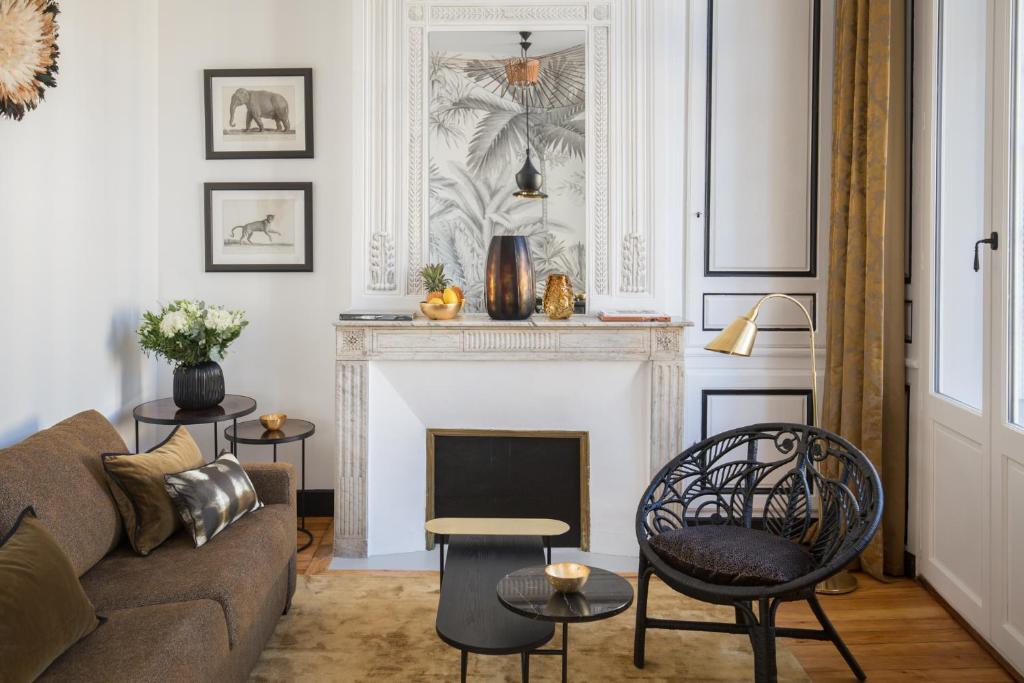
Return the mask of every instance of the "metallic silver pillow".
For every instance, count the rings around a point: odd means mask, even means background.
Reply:
[[[250,479],[235,457],[229,453],[223,453],[218,459],[211,463],[198,468],[164,476],[165,486],[184,525],[191,533],[197,548],[203,545],[242,516],[263,506]]]

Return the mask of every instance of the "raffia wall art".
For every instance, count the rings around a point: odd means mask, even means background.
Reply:
[[[58,28],[56,17],[59,12],[57,4],[54,0],[0,0],[0,115],[20,121],[27,111],[34,109],[43,98],[47,87],[56,87],[57,61],[59,53],[57,44]]]

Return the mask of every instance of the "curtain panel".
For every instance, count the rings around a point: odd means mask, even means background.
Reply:
[[[859,446],[876,466],[884,486],[885,506],[882,527],[860,559],[863,570],[877,577],[902,574],[905,542],[906,454],[905,354],[904,343],[904,248],[906,211],[905,106],[905,4],[903,0],[838,0],[835,29],[828,302],[823,425]]]

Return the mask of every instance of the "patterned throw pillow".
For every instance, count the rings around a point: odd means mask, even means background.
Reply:
[[[165,486],[185,526],[191,533],[197,548],[203,545],[239,518],[263,506],[250,479],[235,457],[229,453],[224,453],[214,462],[201,467],[174,474],[164,474]]]

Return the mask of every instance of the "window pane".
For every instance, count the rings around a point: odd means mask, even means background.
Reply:
[[[1021,41],[1024,37],[1018,10],[1015,4],[1014,18],[1015,44],[1014,67],[1014,109],[1012,162],[1014,183],[1013,214],[1007,247],[1010,254],[1010,282],[1008,303],[1010,319],[1009,331],[1010,337],[1008,346],[1011,371],[1009,410],[1009,420],[1019,426],[1024,426],[1024,277],[1024,46]]]
[[[983,272],[973,271],[973,245],[985,232],[986,132],[987,117],[986,106],[987,4],[968,0],[945,0],[940,6],[940,37],[941,53],[938,109],[940,114],[938,146],[935,286],[936,298],[936,340],[935,391],[979,410],[982,404],[983,320]]]

